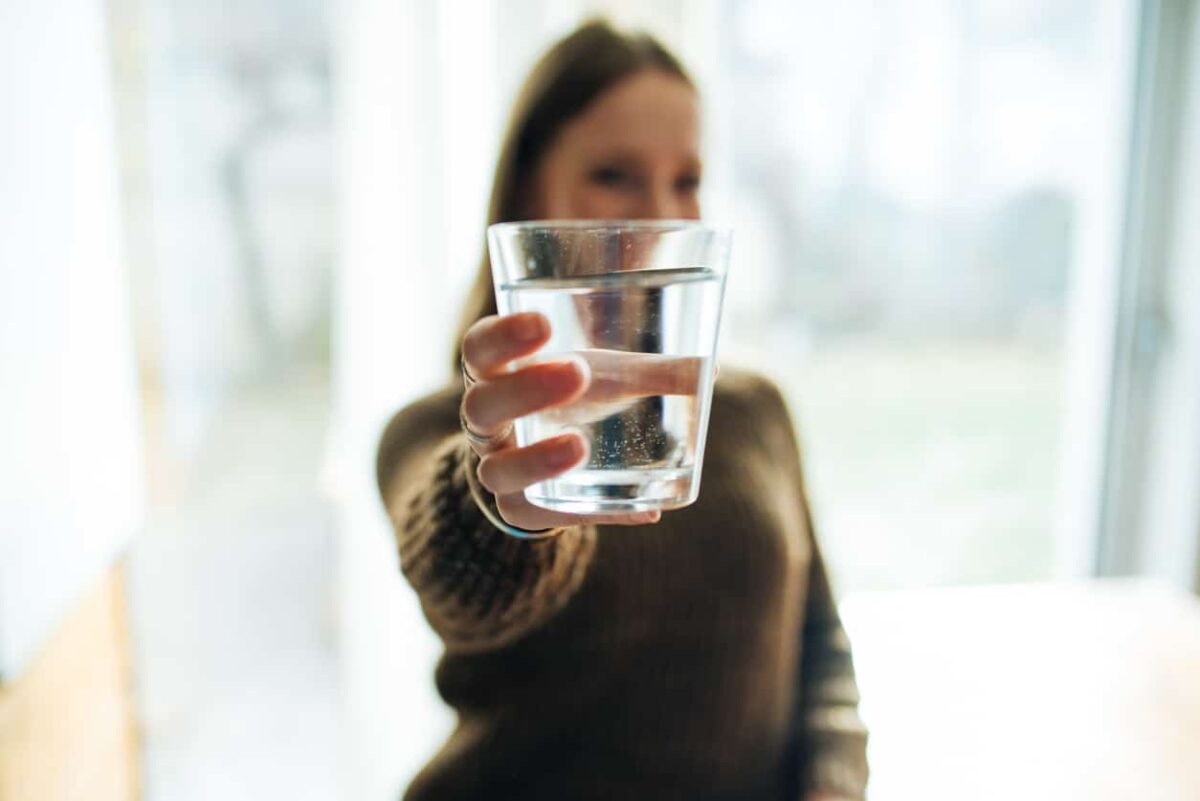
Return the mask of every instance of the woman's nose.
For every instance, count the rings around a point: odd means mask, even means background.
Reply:
[[[672,185],[653,186],[643,195],[639,217],[645,219],[677,219],[684,216],[682,205]]]

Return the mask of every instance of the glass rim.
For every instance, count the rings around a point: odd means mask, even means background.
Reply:
[[[625,231],[671,232],[676,231],[708,231],[720,235],[728,235],[732,229],[712,225],[699,220],[683,219],[539,219],[537,220],[509,221],[490,224],[487,231],[497,233],[530,231],[535,230],[554,230],[611,233]]]

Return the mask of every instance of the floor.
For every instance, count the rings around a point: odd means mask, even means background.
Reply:
[[[338,666],[334,633],[334,552],[332,514],[317,488],[329,403],[327,378],[319,373],[299,371],[239,390],[214,415],[195,452],[155,505],[147,531],[136,541],[129,563],[136,685],[142,721],[144,798],[148,801],[195,801],[284,798],[294,801],[337,798]]]
[[[17,677],[0,684],[0,799],[7,801],[63,801],[70,798],[91,801],[135,801],[136,789],[134,727],[128,681],[128,630],[122,569],[114,566],[92,582]]]
[[[1176,587],[1142,578],[864,593],[843,603],[843,617],[854,645],[864,719],[870,729],[871,801],[958,801],[1086,799],[1090,801],[1193,801],[1200,798],[1200,768],[1197,764],[1200,725],[1200,599]]]

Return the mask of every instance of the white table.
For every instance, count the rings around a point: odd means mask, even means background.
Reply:
[[[1200,601],[1182,591],[1147,581],[1116,580],[1039,585],[943,589],[854,595],[841,608],[855,648],[865,718],[871,730],[871,801],[985,801],[992,799],[1112,801],[1200,801]]]

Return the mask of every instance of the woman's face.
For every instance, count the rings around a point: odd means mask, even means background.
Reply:
[[[543,219],[697,219],[699,215],[698,193],[701,175],[698,102],[694,91],[683,81],[661,70],[645,70],[618,82],[563,126],[543,157],[535,177],[530,216]]]

